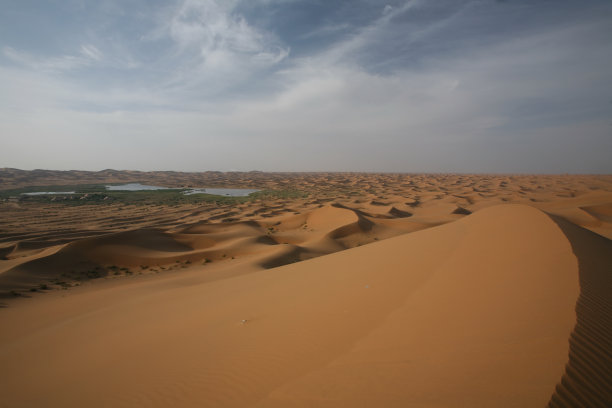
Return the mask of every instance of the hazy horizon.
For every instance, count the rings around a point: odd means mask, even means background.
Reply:
[[[92,173],[109,171],[118,172],[129,172],[152,173],[160,172],[165,173],[205,173],[209,172],[216,173],[294,173],[319,173],[324,174],[328,173],[347,174],[371,174],[426,175],[438,176],[443,175],[472,176],[563,176],[610,176],[610,173],[594,173],[566,172],[562,173],[548,172],[532,173],[524,171],[510,172],[480,172],[458,171],[449,172],[441,171],[386,171],[332,170],[263,170],[253,169],[239,170],[233,169],[225,170],[215,169],[195,170],[191,171],[187,170],[165,169],[161,168],[148,170],[121,168],[87,169],[80,169],[76,168],[68,169],[42,168],[32,168],[28,169],[11,167],[0,167],[0,170],[13,170],[30,172],[37,171],[62,172],[92,172]]]
[[[7,1],[0,15],[0,168],[67,170],[127,169],[145,171],[310,171],[440,173],[612,174],[612,17],[612,3],[603,0],[571,1],[418,0],[406,1],[204,0],[156,1],[61,1]]]

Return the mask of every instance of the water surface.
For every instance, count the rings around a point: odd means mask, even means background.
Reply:
[[[182,194],[188,195],[199,194],[203,194],[238,197],[247,196],[252,193],[259,191],[261,191],[256,189],[232,188],[193,188],[184,190]],[[106,188],[110,191],[148,191],[170,189],[167,187],[156,186],[150,185],[146,185],[139,183],[128,183],[130,184],[116,185],[107,185]],[[179,187],[174,189],[180,189]]]
[[[185,195],[202,194],[206,194],[224,196],[229,196],[238,197],[247,196],[252,193],[260,191],[256,189],[250,189],[228,188],[198,188],[196,189],[191,189],[184,192]]]
[[[21,193],[24,195],[34,196],[39,195],[48,195],[67,194],[75,194],[75,191],[69,191],[65,192],[35,192]]]
[[[243,197],[261,190],[255,189],[233,188],[193,188],[189,189],[177,188],[173,189],[184,189],[183,194],[188,195],[201,194],[205,194],[222,196]],[[167,187],[141,184],[142,183],[127,183],[129,184],[115,185],[107,185],[105,186],[108,191],[150,191],[172,189]],[[65,191],[63,192],[35,192],[21,193],[29,196],[45,195],[72,194],[76,194],[76,191]]]
[[[129,184],[117,185],[106,185],[106,189],[110,191],[135,191],[156,190],[169,189],[166,187],[148,185],[144,185],[140,183],[127,183]]]

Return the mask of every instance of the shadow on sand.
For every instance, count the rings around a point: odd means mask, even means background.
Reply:
[[[569,358],[565,372],[548,405],[550,407],[612,407],[612,241],[573,224],[560,217],[549,215],[560,228],[570,241],[573,251],[578,260],[580,293],[576,306],[576,324],[569,340]]]

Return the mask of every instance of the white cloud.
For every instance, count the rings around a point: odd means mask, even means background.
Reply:
[[[351,60],[357,55],[362,52],[368,52],[367,47],[372,46],[376,47],[376,42],[380,40],[381,34],[387,30],[391,20],[396,16],[420,5],[423,0],[409,0],[400,6],[395,8],[389,8],[385,7],[382,14],[371,23],[363,27],[344,40],[333,44],[326,50],[320,53],[314,57],[318,64],[325,64],[332,65],[352,63]]]
[[[216,87],[220,79],[231,83],[238,82],[258,70],[268,68],[280,62],[288,56],[290,50],[271,34],[250,25],[242,16],[233,13],[234,2],[219,2],[211,0],[185,0],[175,11],[168,22],[164,24],[166,33],[177,45],[177,57],[182,64],[179,75],[173,79],[172,83],[180,82],[190,86],[195,83],[204,81]]]
[[[66,71],[71,71],[89,67],[99,62],[103,59],[103,54],[98,48],[90,44],[85,44],[80,47],[79,52],[73,55],[64,55],[48,57],[44,57],[33,55],[29,53],[6,46],[2,50],[3,55],[13,62],[35,71],[51,73],[58,73]]]
[[[98,61],[102,60],[103,56],[102,52],[97,48],[94,45],[88,44],[81,46],[81,53],[85,56],[93,60]]]
[[[4,47],[3,52],[4,56],[16,63],[34,70],[48,72],[57,72],[74,70],[85,67],[91,64],[92,60],[89,56],[77,55],[66,55],[54,57],[38,57],[25,52],[16,50],[11,47]]]

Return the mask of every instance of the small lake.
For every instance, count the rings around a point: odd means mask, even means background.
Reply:
[[[110,191],[135,191],[154,190],[158,190],[169,189],[166,187],[148,185],[144,185],[139,183],[128,183],[130,184],[116,185],[106,185],[106,189]]]
[[[189,189],[181,188],[174,188],[174,190],[184,190],[182,193],[186,195],[205,194],[223,196],[242,197],[247,196],[252,193],[260,191],[256,189],[230,188],[193,188]],[[105,186],[108,191],[150,191],[172,189],[167,187],[149,185],[145,185],[140,183],[127,183],[129,184],[117,185],[107,185]],[[47,195],[76,194],[76,191],[65,191],[61,192],[35,192],[21,193],[24,195],[32,196]]]
[[[68,194],[75,194],[75,191],[69,191],[65,192],[36,192],[22,193],[22,195],[34,196],[41,195],[49,195]]]
[[[187,189],[182,193],[186,195],[203,194],[238,197],[247,196],[252,193],[256,192],[261,190],[253,189],[229,188],[194,188],[190,189]],[[170,189],[167,187],[145,185],[138,183],[128,183],[130,184],[116,185],[107,185],[106,188],[110,191],[140,191],[161,190]]]
[[[224,196],[229,196],[238,197],[247,196],[252,193],[260,191],[256,189],[243,189],[221,188],[198,188],[196,189],[191,189],[184,192],[185,195],[202,194],[206,194]]]

